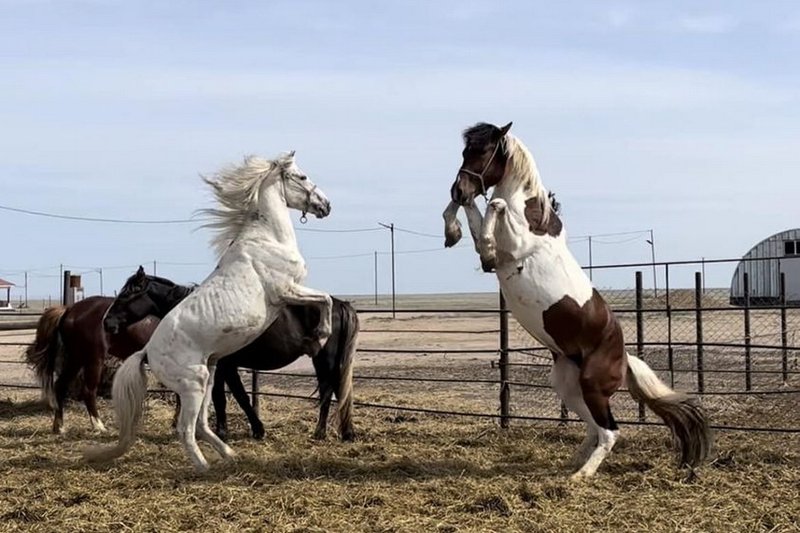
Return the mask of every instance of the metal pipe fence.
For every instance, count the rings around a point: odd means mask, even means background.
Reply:
[[[634,272],[634,290],[600,290],[619,318],[630,351],[640,356],[666,381],[674,387],[702,397],[721,412],[738,409],[754,409],[758,414],[744,423],[716,423],[717,429],[800,433],[800,424],[796,419],[776,416],[787,406],[769,403],[784,398],[800,397],[800,382],[795,381],[800,373],[800,305],[788,301],[785,275],[781,272],[780,295],[777,304],[753,305],[752,282],[745,272],[744,306],[724,301],[721,291],[706,288],[700,271],[692,272],[693,283],[675,288],[676,266],[697,266],[699,262],[655,263],[663,268],[664,285],[659,293],[645,289],[641,272]],[[487,377],[466,376],[404,375],[395,368],[392,373],[380,368],[365,367],[354,375],[355,380],[366,383],[414,383],[435,386],[443,385],[497,390],[497,412],[490,413],[371,402],[355,402],[360,407],[434,414],[496,419],[504,429],[516,420],[567,422],[577,421],[550,395],[557,411],[543,408],[531,414],[519,414],[530,407],[525,390],[549,391],[551,387],[544,374],[549,370],[551,355],[509,319],[502,296],[498,308],[461,308],[435,307],[358,309],[362,317],[386,315],[473,318],[481,319],[481,327],[465,328],[462,322],[455,328],[404,326],[403,319],[380,318],[389,322],[363,327],[362,334],[421,335],[457,336],[480,340],[486,347],[459,346],[459,340],[446,340],[445,347],[410,346],[402,341],[393,341],[393,345],[370,345],[362,338],[359,355],[458,356],[487,359],[474,364],[474,372],[485,372]],[[279,380],[295,379],[314,380],[314,374],[276,371],[251,371],[251,395],[254,405],[264,396],[310,400],[306,396],[261,391],[260,375]],[[649,420],[643,405],[630,403],[620,423],[630,425],[661,425]],[[617,270],[631,265],[593,266],[595,278],[606,268]],[[37,389],[34,385],[0,383],[0,388]],[[23,347],[28,343],[4,340],[0,336],[0,346]],[[21,364],[21,361],[2,358],[0,364]],[[706,260],[704,266],[725,263],[719,260]],[[718,402],[736,402],[744,402],[733,407]],[[540,364],[519,358],[542,359]],[[497,320],[496,326],[485,324],[489,320]]]

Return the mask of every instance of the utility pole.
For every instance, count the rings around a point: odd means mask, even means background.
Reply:
[[[392,288],[392,317],[396,319],[396,296],[395,273],[395,259],[394,236],[394,223],[386,224],[380,223],[378,224],[390,230],[391,242],[391,266]]]
[[[156,260],[153,260],[153,275],[156,276],[157,274],[157,267]]]
[[[24,273],[24,292],[25,308],[28,308],[28,273],[26,270]]]
[[[657,288],[657,280],[655,260],[654,235],[653,230],[649,229],[650,239],[645,241],[650,244],[651,250],[652,268],[653,274],[653,278],[654,288],[653,286],[654,294],[655,299],[658,297]]]
[[[103,269],[99,267],[98,271],[100,278],[100,295],[102,296],[104,295],[103,282]]]
[[[592,267],[593,263],[592,256],[592,237],[590,234],[588,237],[589,265],[589,273],[590,281],[593,281],[593,271]]]
[[[374,303],[377,308],[378,302],[378,268],[377,251],[374,251]]]

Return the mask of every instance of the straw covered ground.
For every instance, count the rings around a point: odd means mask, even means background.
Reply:
[[[623,438],[593,481],[574,484],[565,481],[569,458],[583,436],[580,426],[518,425],[505,432],[489,421],[368,409],[357,409],[358,441],[351,444],[337,442],[333,431],[325,443],[310,440],[317,412],[310,402],[269,399],[269,412],[262,408],[268,436],[263,443],[249,439],[240,416],[232,416],[232,444],[240,456],[233,465],[215,461],[209,474],[194,475],[169,425],[173,407],[157,398],[149,400],[141,437],[127,456],[107,466],[87,466],[79,454],[86,445],[114,438],[91,433],[83,413],[74,408],[67,415],[70,429],[61,437],[49,434],[50,418],[39,403],[18,399],[0,402],[0,531],[19,531],[281,531],[647,531],[651,533],[681,531],[797,531],[800,512],[800,449],[795,435],[724,433],[718,435],[714,461],[691,480],[673,466],[666,431],[654,428],[623,428]],[[206,455],[214,461],[213,452],[204,446]],[[107,405],[103,416],[112,420]]]
[[[83,406],[73,402],[66,414],[66,434],[51,435],[51,415],[37,401],[37,391],[2,388],[0,392],[0,532],[183,531],[347,531],[449,532],[462,531],[584,531],[667,532],[800,531],[800,435],[717,431],[713,459],[691,479],[675,468],[665,428],[623,426],[619,443],[592,481],[569,484],[570,458],[583,437],[583,425],[513,421],[510,430],[499,429],[496,420],[414,413],[397,409],[355,408],[358,442],[347,444],[336,441],[334,416],[327,442],[311,440],[317,412],[313,402],[262,396],[260,411],[268,433],[264,442],[252,441],[239,408],[229,403],[230,443],[240,454],[235,464],[221,463],[209,448],[201,444],[213,467],[207,475],[195,475],[170,426],[173,406],[159,395],[150,395],[139,439],[126,457],[108,465],[90,466],[81,461],[81,450],[92,443],[113,441],[116,433],[109,401],[101,401],[101,415],[110,429],[107,435],[92,434]],[[496,317],[436,312],[388,316],[363,313],[354,389],[356,401],[375,404],[497,414],[498,402]],[[798,393],[746,396],[702,396],[714,424],[797,429]],[[558,416],[560,407],[548,385],[546,355],[512,355],[512,415]],[[12,343],[32,341],[31,332],[4,332],[2,336],[0,383],[24,385],[34,383],[30,373],[22,363],[22,349]],[[310,396],[314,389],[314,378],[271,374],[263,378],[262,391]],[[461,300],[406,302],[410,306],[493,306],[497,298],[491,294],[478,301],[470,294]],[[800,388],[795,373],[783,384],[771,374],[756,374],[754,389]],[[620,421],[636,419],[636,405],[623,393],[614,396],[613,407]],[[724,373],[706,383],[715,390],[741,390],[742,375]],[[741,367],[741,354],[728,351],[709,361],[723,370]],[[754,369],[769,370],[776,366],[774,354],[754,353]],[[311,365],[305,356],[287,371],[309,375]],[[680,374],[674,376],[679,387],[694,391],[695,381]],[[660,354],[651,350],[645,354],[654,366],[665,366]],[[530,338],[512,333],[512,346],[528,346]],[[691,368],[691,360],[678,353],[676,368]],[[406,349],[405,354],[370,350],[390,347]],[[648,338],[658,330],[649,316]],[[718,330],[740,331],[734,323]],[[792,353],[791,370],[796,369],[796,353]]]

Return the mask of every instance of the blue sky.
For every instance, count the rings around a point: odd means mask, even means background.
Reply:
[[[513,132],[533,151],[546,186],[559,194],[570,236],[654,229],[658,260],[740,256],[765,236],[798,225],[800,139],[800,5],[794,2],[559,2],[433,1],[379,2],[197,2],[0,0],[0,204],[72,215],[137,219],[185,218],[211,201],[198,176],[252,152],[269,157],[296,148],[299,164],[332,199],[333,215],[305,226],[314,229],[374,228],[381,221],[423,233],[442,234],[441,212],[460,159],[460,130],[476,121],[514,122]],[[57,295],[60,262],[85,272],[86,292],[96,292],[98,277],[87,270],[103,266],[106,293],[119,286],[137,264],[159,261],[159,273],[180,281],[201,281],[214,264],[206,232],[191,225],[133,226],[60,221],[0,211],[4,253],[0,257],[0,277],[21,282],[21,270],[32,269],[29,296]],[[308,284],[340,295],[372,291],[372,251],[389,251],[387,232],[335,233],[302,232],[298,236],[310,270]],[[466,248],[398,255],[399,292],[492,291],[497,281],[479,272],[475,254]],[[650,260],[644,234],[595,238],[594,263]],[[443,239],[397,233],[399,251],[439,249]],[[728,285],[733,265],[709,271],[709,285]],[[598,278],[599,285],[631,286],[631,272]],[[389,257],[380,255],[380,290],[389,289]],[[574,240],[576,257],[587,262],[586,242]],[[364,253],[349,259],[320,258]]]

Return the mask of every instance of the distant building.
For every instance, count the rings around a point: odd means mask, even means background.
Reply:
[[[16,285],[0,278],[0,309],[12,309],[11,303],[10,294],[10,289]]]
[[[780,274],[784,272],[785,282],[785,294],[787,303],[800,304],[800,228],[783,231],[771,236],[758,243],[743,256],[743,260],[738,264],[731,281],[730,302],[734,305],[745,305],[744,284],[744,273],[748,274],[751,305],[775,305],[780,303],[781,292],[780,283]]]

